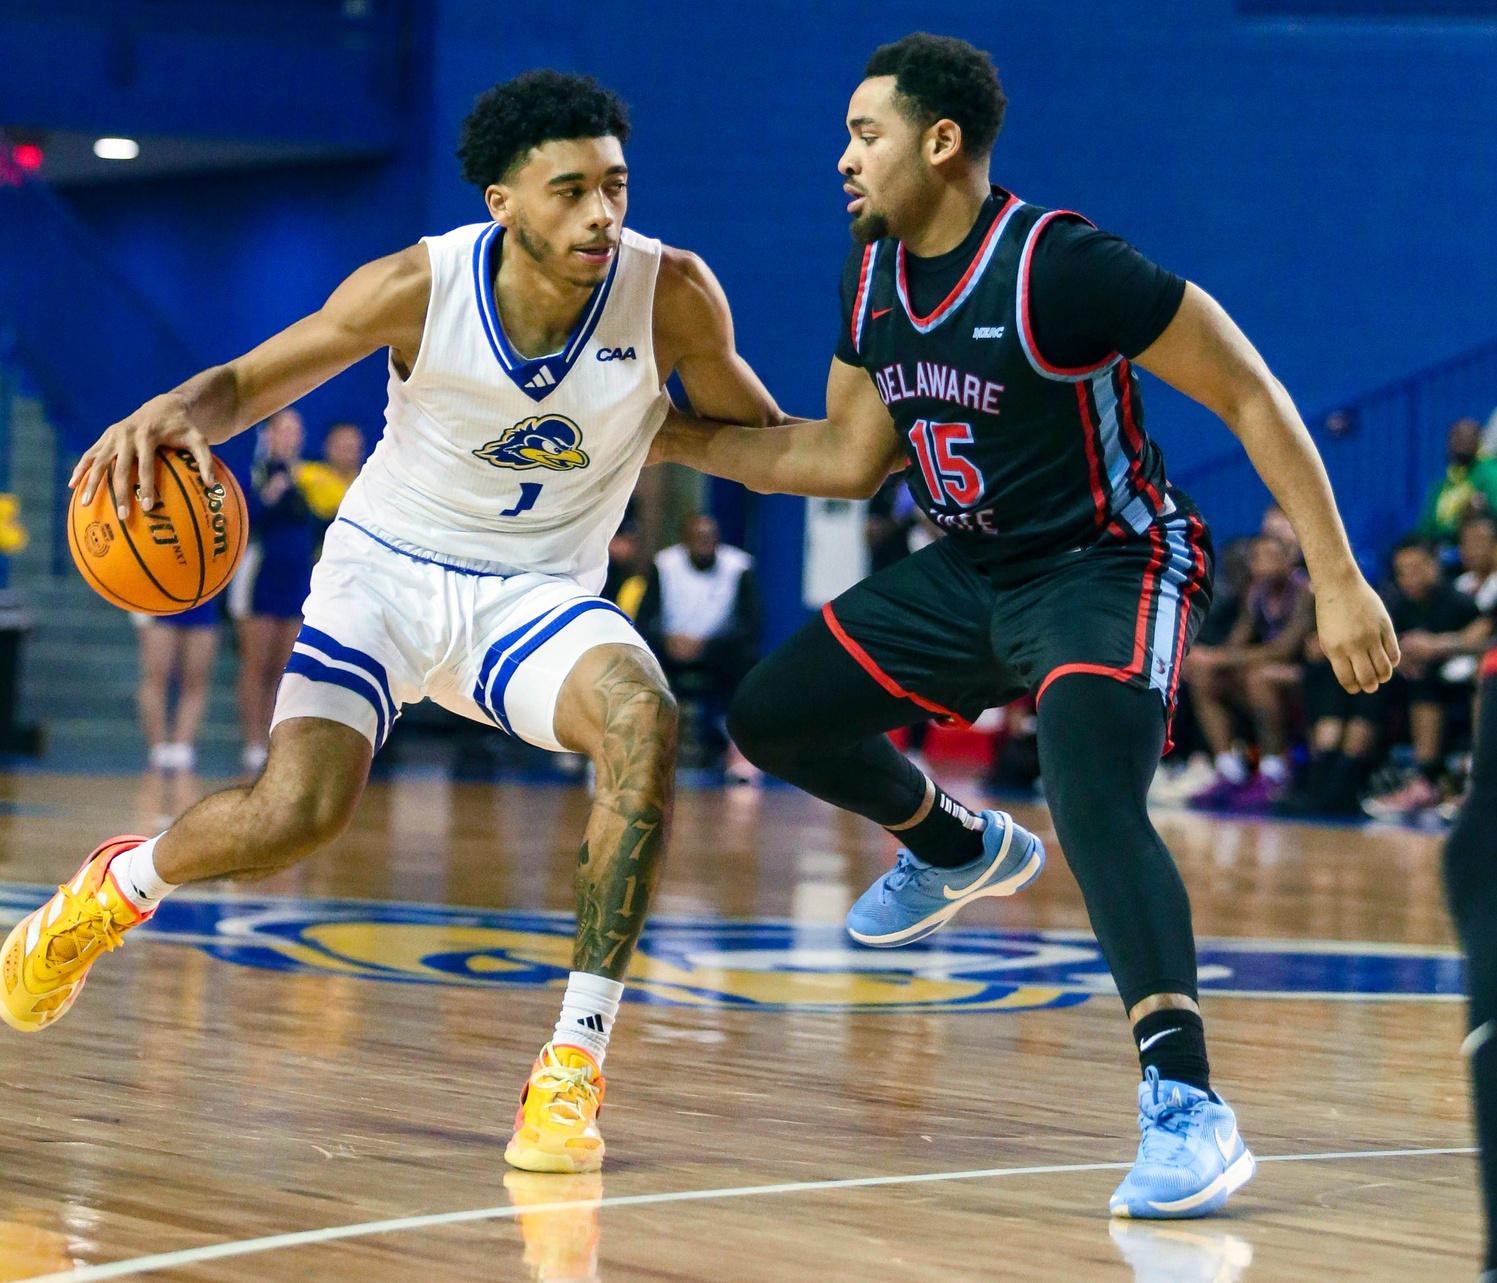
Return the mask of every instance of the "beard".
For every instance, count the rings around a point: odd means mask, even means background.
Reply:
[[[555,247],[532,231],[523,218],[517,218],[512,230],[516,242],[522,251],[536,264],[543,267],[562,257]],[[572,265],[569,255],[558,273],[570,285],[580,288],[595,288],[606,275],[606,268],[602,269],[602,275],[578,274],[567,269]]]
[[[887,218],[881,213],[869,211],[860,214],[853,219],[849,230],[854,241],[861,245],[867,245],[879,240],[887,238],[890,234]]]
[[[518,219],[514,227],[514,233],[516,241],[522,250],[534,261],[539,264],[546,263],[555,253],[549,243],[534,235],[522,219]]]

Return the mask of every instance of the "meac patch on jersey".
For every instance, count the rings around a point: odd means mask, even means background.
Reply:
[[[558,471],[586,468],[591,460],[581,448],[582,432],[575,423],[561,415],[528,417],[472,453],[496,467],[523,470],[540,468]]]
[[[653,303],[662,246],[625,228],[607,279],[592,292],[563,348],[536,358],[515,351],[504,332],[492,284],[503,256],[503,228],[486,222],[424,240],[433,275],[421,347],[407,377],[390,367],[385,434],[339,512],[395,544],[464,568],[568,576],[595,593],[606,576],[608,542],[618,527],[653,438],[669,407],[653,355]]]

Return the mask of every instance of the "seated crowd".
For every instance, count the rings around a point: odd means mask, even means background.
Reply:
[[[1480,425],[1464,418],[1449,430],[1449,468],[1430,490],[1418,528],[1395,545],[1382,589],[1399,641],[1403,659],[1393,681],[1373,694],[1344,692],[1319,648],[1315,627],[1315,603],[1292,531],[1280,510],[1270,508],[1259,534],[1221,549],[1215,602],[1184,670],[1174,754],[1157,779],[1154,797],[1208,810],[1336,817],[1416,818],[1454,813],[1465,781],[1479,656],[1492,644],[1497,613],[1497,460],[1480,455]]]

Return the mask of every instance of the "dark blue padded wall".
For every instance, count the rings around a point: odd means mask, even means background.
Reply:
[[[939,12],[939,27],[992,49],[1013,103],[995,160],[995,177],[1031,201],[1078,209],[1213,292],[1237,318],[1305,409],[1318,409],[1496,334],[1497,250],[1484,216],[1497,202],[1497,26],[1477,22],[1367,23],[1244,17],[1229,0],[1071,0],[954,0]],[[788,411],[817,413],[837,320],[836,278],[848,245],[836,162],[844,143],[843,108],[869,50],[879,42],[938,20],[928,5],[880,0],[709,6],[643,1],[606,12],[569,0],[522,12],[484,0],[433,0],[423,15],[416,82],[428,91],[395,125],[399,140],[388,162],[99,189],[76,202],[122,266],[211,360],[232,352],[312,306],[353,265],[429,231],[485,216],[476,194],[460,186],[451,154],[458,124],[476,93],[495,80],[541,63],[591,72],[620,89],[634,106],[632,225],[702,253],[723,280],[735,309],[741,345]],[[771,596],[770,633],[777,638],[797,621],[801,506],[791,499],[760,502],[754,525]],[[1210,416],[1157,386],[1149,391],[1149,419],[1178,471],[1218,454],[1231,440]],[[314,414],[377,418],[382,375],[364,370],[314,399]],[[1210,486],[1196,497],[1211,516]]]

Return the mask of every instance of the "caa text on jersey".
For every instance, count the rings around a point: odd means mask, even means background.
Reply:
[[[635,348],[631,346],[627,348],[617,348],[600,347],[596,355],[596,360],[600,362],[631,360],[637,359]]]
[[[497,467],[526,470],[538,467],[558,471],[586,468],[591,460],[581,448],[583,434],[576,424],[566,417],[554,414],[527,418],[509,428],[498,438],[473,451],[474,455]]]
[[[874,373],[874,380],[883,401],[887,406],[910,398],[923,397],[937,399],[992,415],[999,414],[999,400],[1005,386],[936,362],[917,361],[913,380],[907,378],[903,364],[889,365]]]

